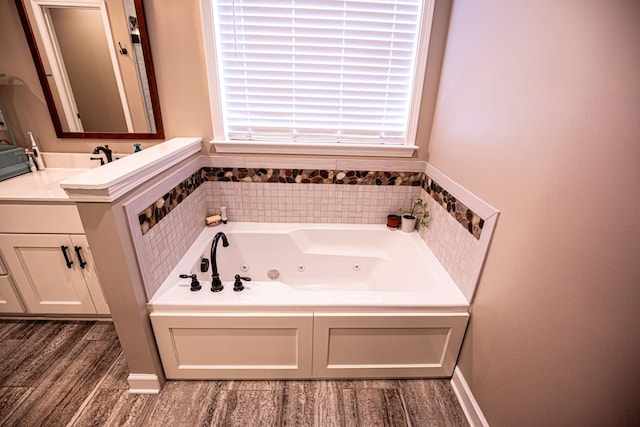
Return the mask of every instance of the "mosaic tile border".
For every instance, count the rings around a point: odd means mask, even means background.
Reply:
[[[389,185],[412,186],[422,186],[425,178],[425,172],[400,172],[378,171],[342,170],[273,168],[236,168],[204,167],[204,175],[208,181],[270,183],[325,184],[366,185]]]
[[[425,180],[422,188],[453,217],[459,223],[472,235],[479,240],[481,235],[484,224],[484,220],[476,213],[469,208],[446,190],[430,177],[425,175]]]
[[[386,186],[418,186],[422,188],[438,203],[444,208],[470,233],[479,240],[485,222],[479,216],[423,172],[364,171],[360,170],[295,169],[291,168],[245,168],[203,167],[168,192],[161,198],[140,212],[138,216],[143,236],[204,182],[286,183],[295,184],[371,185]]]
[[[200,186],[207,180],[204,177],[202,169],[200,169],[187,178],[168,192],[162,197],[139,213],[138,217],[141,229],[142,235],[144,235],[161,220],[165,217]]]

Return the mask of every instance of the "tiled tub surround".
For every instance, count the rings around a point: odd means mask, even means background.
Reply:
[[[202,160],[198,157],[160,179],[124,205],[129,224],[130,233],[134,243],[147,297],[152,296],[202,230],[206,213],[206,190],[199,178]],[[149,226],[153,220],[153,227]]]
[[[406,203],[404,196],[417,194],[425,181],[425,174],[421,172],[406,172],[279,168],[259,168],[203,167],[173,188],[138,214],[142,235],[147,233],[204,182],[245,184],[244,186],[208,185],[212,189],[209,208],[214,209],[220,206],[228,206],[230,219],[236,221],[281,222],[319,222],[380,223],[384,222],[386,215]],[[288,186],[288,184],[331,184],[351,186],[358,186],[357,190],[336,191],[333,187],[316,188],[305,186]],[[322,215],[310,215],[320,212],[320,206],[308,212],[300,208],[317,204],[324,199]],[[371,188],[366,189],[360,186],[379,186],[402,189],[383,191],[381,195]],[[344,199],[354,202],[343,211]],[[327,204],[333,208],[335,212],[325,212]],[[262,204],[256,204],[256,198],[262,199]],[[261,186],[247,184],[275,184]],[[264,215],[262,207],[270,211]],[[236,196],[243,196],[240,201]]]
[[[429,227],[419,227],[419,232],[468,299],[471,300],[488,244],[483,237],[485,228],[485,220],[476,212],[477,198],[470,195],[475,204],[465,203],[465,194],[469,193],[433,168],[430,173],[412,171],[390,172],[325,169],[260,168],[230,167],[200,167],[163,192],[161,197],[149,200],[143,209],[137,210],[139,252],[145,261],[141,261],[147,295],[152,296],[203,227],[203,219],[210,210],[217,212],[220,206],[227,206],[229,222],[342,223],[365,224],[385,223],[388,214],[397,212],[398,206],[407,209],[412,196],[419,195],[428,203],[431,214]],[[495,210],[485,210],[485,215],[491,215]]]
[[[229,222],[282,222],[375,224],[385,223],[387,214],[397,212],[398,207],[407,205],[412,196],[420,193],[420,187],[406,186],[384,186],[362,185],[356,186],[334,185],[298,185],[270,183],[219,182],[207,182],[204,186],[208,190],[207,207],[215,209],[223,205],[227,207]]]
[[[421,192],[421,197],[426,201],[430,212],[429,227],[420,227],[419,232],[424,240],[458,286],[462,289],[469,289],[473,275],[474,260],[481,255],[479,240],[470,233],[439,203],[427,194],[424,188]],[[463,293],[470,301],[470,295],[467,291]]]
[[[486,203],[430,165],[427,165],[426,172],[428,178],[420,193],[422,198],[427,202],[430,214],[428,227],[420,227],[418,231],[430,248],[469,301],[472,302],[473,297],[499,213],[496,209]]]
[[[314,169],[205,167],[195,172],[138,214],[142,235],[146,233],[202,184],[206,182],[245,184],[233,186],[223,184],[209,185],[210,195],[207,200],[209,209],[213,210],[218,206],[226,206],[236,213],[231,213],[230,219],[236,221],[279,222],[315,222],[382,223],[388,213],[396,212],[397,207],[406,207],[407,200],[421,192],[406,187],[421,187],[469,232],[479,240],[484,220],[425,173],[420,172],[361,171]],[[358,186],[356,190],[350,190],[343,187],[290,187],[286,184],[346,184],[348,189],[354,185]],[[359,186],[381,186],[387,190],[381,191]],[[355,203],[344,211],[345,199]],[[247,184],[276,184],[265,186],[256,186]]]
[[[152,296],[197,237],[205,224],[203,219],[206,212],[206,189],[202,186],[191,193],[189,197],[185,199],[167,214],[157,225],[141,236],[139,240],[142,244],[138,245],[138,257],[146,260],[140,266],[145,278],[145,286],[148,298]]]

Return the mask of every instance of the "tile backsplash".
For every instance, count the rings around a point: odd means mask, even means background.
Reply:
[[[405,205],[414,194],[419,194],[425,176],[423,172],[406,172],[279,168],[204,168],[209,193],[207,203],[210,210],[226,206],[230,221],[251,222],[299,222],[322,223],[385,223],[388,214],[397,212],[398,208]]]
[[[241,168],[203,167],[184,180],[138,214],[142,235],[146,234],[202,184],[208,189],[208,209],[215,209],[225,205],[228,209],[230,221],[279,222],[385,223],[387,214],[397,212],[398,207],[403,207],[413,195],[418,194],[425,179],[425,172],[407,172],[280,168]]]
[[[143,273],[146,293],[149,298],[154,294],[201,232],[204,225],[203,217],[206,212],[206,191],[204,187],[199,187],[180,203],[175,206],[158,224],[143,235],[139,236],[138,255]]]
[[[423,188],[430,197],[440,205],[473,236],[479,239],[485,221],[424,172],[407,172],[280,168],[202,167],[138,214],[141,231],[144,235],[202,184],[206,182],[208,210],[226,206],[232,221],[279,222],[385,223],[386,215],[397,212],[398,207],[406,208],[412,196],[421,194],[419,188]],[[335,184],[317,186],[308,184]]]
[[[425,182],[421,192],[423,198],[427,203],[430,213],[429,226],[418,229],[421,236],[468,300],[472,302],[499,213],[497,210],[454,181],[431,165],[427,165]]]
[[[475,265],[475,261],[480,254],[480,247],[479,240],[472,234],[437,200],[432,197],[423,189],[421,193],[429,208],[430,215],[428,227],[422,227],[418,230],[423,239],[459,287],[466,287],[469,282],[473,280],[473,273]]]
[[[385,223],[388,214],[397,212],[398,207],[405,206],[412,196],[420,193],[420,187],[410,186],[383,186],[307,185],[295,185],[272,183],[209,182],[204,185],[208,189],[207,206],[213,210],[226,205],[229,221],[244,222],[291,222],[314,223]]]

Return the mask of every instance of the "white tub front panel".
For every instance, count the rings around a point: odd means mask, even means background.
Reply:
[[[311,353],[313,318],[313,313],[282,313],[266,315],[262,313],[223,314],[215,313],[164,314],[152,313],[151,320],[166,376],[170,379],[241,379],[302,378],[311,376]]]
[[[444,314],[420,313],[315,313],[314,325],[313,372],[315,378],[332,378],[367,377],[371,378],[412,377],[448,377],[452,375],[469,317],[466,313]]]

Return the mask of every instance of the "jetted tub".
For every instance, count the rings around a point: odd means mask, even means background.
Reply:
[[[166,375],[171,379],[244,378],[446,377],[452,374],[468,320],[469,303],[418,234],[389,230],[382,225],[230,223],[205,229],[149,302],[148,308]],[[202,258],[209,259],[212,240],[217,232],[224,232],[230,245],[225,248],[219,239],[217,250],[217,265],[225,290],[211,293],[211,269],[201,273]],[[232,289],[235,274],[252,278],[239,293]],[[181,274],[196,274],[203,289],[192,293],[189,279],[179,278]]]

